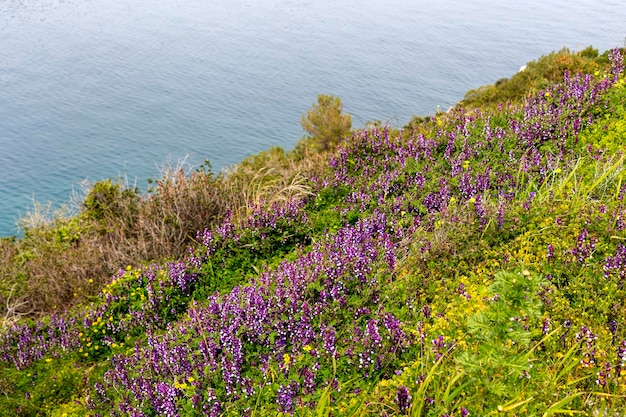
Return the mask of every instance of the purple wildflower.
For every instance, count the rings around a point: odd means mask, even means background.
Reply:
[[[601,369],[597,372],[597,375],[596,384],[602,387],[605,387],[610,376],[612,368],[610,363],[609,362],[605,362],[605,363]]]
[[[607,257],[605,264],[603,268],[605,278],[609,278],[609,275],[616,274],[620,280],[626,279],[626,245],[621,244],[617,246],[614,255]]]
[[[297,393],[298,384],[292,380],[288,384],[284,384],[279,387],[277,394],[277,403],[281,412],[292,414],[294,410],[295,405],[294,401]]]
[[[589,237],[589,235],[586,229],[583,229],[577,240],[577,245],[571,252],[579,263],[583,263],[592,256],[596,246],[597,238],[593,237]]]
[[[466,291],[465,286],[463,283],[461,283],[457,291],[461,296],[469,300],[470,298],[471,300],[471,295]]]
[[[404,413],[408,411],[411,403],[412,397],[409,392],[408,388],[405,386],[400,386],[397,390],[395,398],[396,403],[398,407],[400,413]]]
[[[625,369],[626,365],[626,340],[622,340],[618,346],[617,349],[617,364],[618,376],[621,376],[621,371]]]

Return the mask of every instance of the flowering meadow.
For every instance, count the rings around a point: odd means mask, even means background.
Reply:
[[[456,416],[544,416],[573,413],[597,416],[626,415],[626,86],[623,57],[618,49],[610,52],[611,70],[594,74],[566,72],[560,81],[531,92],[522,104],[502,104],[493,110],[458,107],[403,130],[375,128],[355,132],[327,154],[324,168],[308,178],[310,191],[281,201],[259,201],[243,216],[227,215],[221,224],[199,231],[186,255],[166,262],[122,267],[90,302],[50,316],[15,321],[0,334],[0,416]]]

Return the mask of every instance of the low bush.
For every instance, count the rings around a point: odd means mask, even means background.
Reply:
[[[501,103],[505,104],[509,102],[517,103],[524,99],[528,94],[545,88],[549,85],[560,80],[564,72],[568,72],[573,76],[577,74],[591,74],[603,72],[611,65],[608,58],[609,50],[600,55],[597,49],[590,46],[580,51],[572,51],[567,48],[546,55],[525,65],[519,72],[511,77],[498,80],[493,84],[468,91],[459,105],[469,109],[494,107]]]

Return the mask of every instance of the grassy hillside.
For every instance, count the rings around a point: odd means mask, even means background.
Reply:
[[[548,416],[567,412],[609,416],[626,414],[626,312],[624,308],[626,269],[626,85],[620,51],[607,54],[612,66],[593,74],[571,73],[532,92],[522,102],[467,111],[462,107],[413,123],[406,130],[374,129],[355,132],[324,153],[289,155],[276,148],[245,161],[229,174],[214,175],[208,170],[161,179],[151,199],[109,182],[96,186],[86,198],[82,214],[27,233],[23,241],[4,242],[5,269],[12,285],[5,284],[5,317],[0,346],[0,415],[267,416],[478,416],[495,414]],[[55,276],[41,272],[38,287],[19,273],[19,265],[56,253],[81,257],[97,236],[115,237],[120,233],[127,247],[144,247],[104,283],[85,274],[75,281],[66,309],[41,301],[38,316],[21,309],[46,296],[49,287],[68,292],[64,284],[54,285]],[[195,219],[189,227],[202,223],[206,223],[196,235],[184,231],[179,243],[189,251],[148,251],[142,243],[166,241],[164,231],[181,231],[182,219]],[[157,211],[164,207],[216,207],[199,215],[182,216],[180,210]],[[50,251],[44,256],[36,239],[44,239]]]
[[[477,108],[494,107],[503,102],[515,102],[531,93],[544,89],[549,85],[555,82],[559,82],[565,71],[575,74],[593,74],[610,68],[609,51],[600,54],[598,50],[590,46],[579,51],[572,51],[566,48],[541,57],[523,66],[518,73],[509,78],[498,79],[493,85],[484,86],[468,91],[460,104],[467,108]]]

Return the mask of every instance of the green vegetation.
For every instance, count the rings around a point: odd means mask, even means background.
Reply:
[[[467,108],[483,108],[496,106],[500,103],[518,102],[529,94],[544,89],[549,85],[560,80],[567,70],[572,76],[578,73],[591,74],[606,70],[610,65],[608,57],[608,51],[600,55],[598,50],[590,46],[576,53],[566,48],[557,52],[553,52],[527,64],[516,74],[509,78],[504,78],[497,81],[492,85],[480,87],[467,93],[460,104]]]
[[[0,416],[72,415],[217,416],[550,416],[560,414],[614,416],[626,414],[626,206],[626,83],[623,58],[618,49],[601,55],[589,47],[580,53],[560,52],[536,61],[541,73],[555,71],[550,63],[572,58],[563,77],[535,77],[522,94],[496,88],[493,99],[508,105],[459,106],[447,113],[411,121],[403,131],[373,127],[348,134],[339,99],[323,95],[305,118],[318,127],[293,153],[276,147],[247,159],[229,171],[214,176],[208,164],[191,173],[179,168],[167,169],[148,195],[115,181],[96,182],[86,193],[77,215],[35,216],[24,222],[24,238],[0,240],[0,293],[3,317],[0,348]],[[604,65],[587,73],[588,60]]]
[[[309,134],[300,146],[309,144],[316,150],[321,151],[325,151],[335,147],[341,138],[349,134],[352,122],[350,114],[343,114],[343,105],[340,98],[329,95],[319,95],[317,103],[313,105],[301,119],[301,123],[303,130]]]

